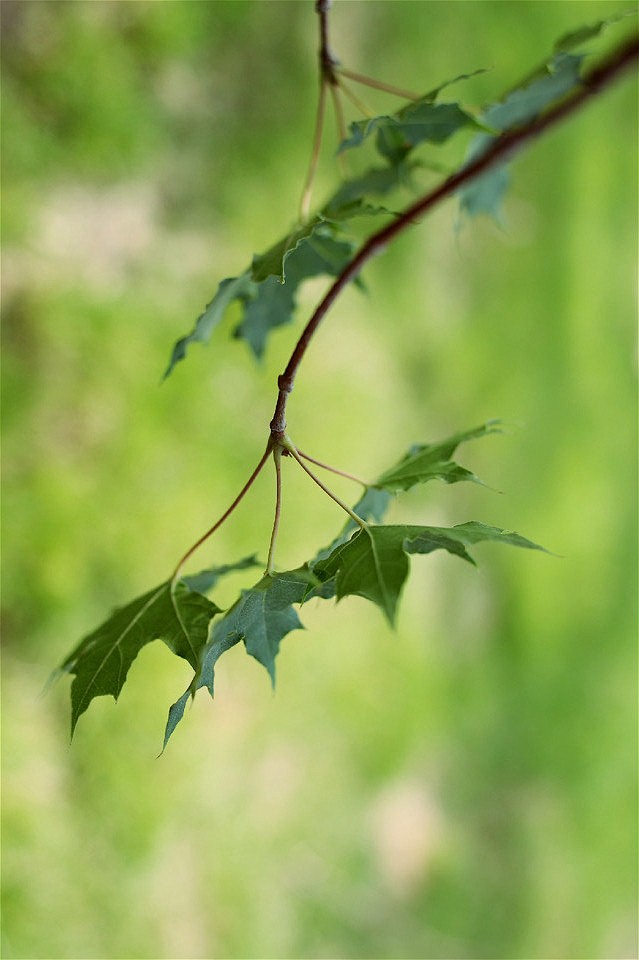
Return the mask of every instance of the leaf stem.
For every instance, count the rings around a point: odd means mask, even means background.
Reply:
[[[339,89],[350,102],[354,105],[356,109],[360,111],[365,118],[370,119],[374,118],[374,113],[348,86],[344,81],[340,79],[339,84]],[[342,135],[341,140],[346,139]]]
[[[265,451],[253,472],[232,503],[228,508],[210,529],[205,533],[187,550],[178,563],[172,575],[171,580],[173,583],[177,580],[182,567],[195,552],[208,538],[212,536],[232,513],[248,491],[263,468],[274,447],[274,441],[270,436]]]
[[[318,163],[322,140],[325,110],[327,81],[321,73],[319,95],[317,109],[315,129],[312,152],[308,170],[300,202],[299,217],[301,222],[305,223],[309,216],[313,186]]]
[[[308,475],[336,504],[342,508],[357,525],[363,529],[368,529],[368,524],[360,517],[339,497],[324,484],[310,469],[304,462],[303,457],[295,447],[288,437],[285,437],[281,443],[284,448],[299,464]]]
[[[284,436],[286,425],[286,406],[288,396],[292,391],[296,373],[315,332],[326,314],[342,291],[360,272],[363,266],[420,217],[429,212],[442,201],[453,195],[463,185],[477,178],[488,170],[502,163],[518,149],[561,122],[598,94],[639,58],[639,38],[634,37],[619,46],[601,63],[583,76],[579,90],[545,113],[520,127],[501,133],[484,153],[464,165],[435,188],[410,205],[390,223],[369,237],[348,264],[337,277],[312,314],[294,348],[284,372],[278,379],[279,392],[274,414],[270,424],[272,435],[276,439]]]
[[[338,142],[341,144],[347,137],[345,120],[340,97],[340,87],[336,85],[331,85],[330,88],[336,122],[338,135]],[[340,167],[342,176],[346,178],[346,159],[344,153],[339,152],[337,158]]]
[[[274,520],[269,547],[267,562],[266,574],[270,576],[274,575],[274,560],[275,550],[281,515],[281,496],[282,492],[281,473],[281,466],[282,446],[278,444],[273,447],[273,456],[276,474],[276,500]]]
[[[405,90],[375,79],[355,72],[339,66],[338,74],[347,78],[355,82],[386,93],[399,97],[411,100],[420,100],[420,95]]]
[[[326,470],[351,480],[359,484],[365,488],[369,485],[364,481],[352,474],[322,462],[306,454],[297,447],[297,452],[303,459],[316,465]]]

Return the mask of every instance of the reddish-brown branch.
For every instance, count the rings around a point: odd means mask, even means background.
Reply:
[[[331,6],[332,0],[316,0],[315,9],[319,17],[320,33],[320,47],[319,51],[320,69],[320,74],[330,85],[336,85],[337,81],[335,74],[335,68],[338,62],[331,52],[329,40],[328,23],[329,18],[328,13]]]
[[[272,436],[276,440],[283,436],[286,426],[286,406],[288,396],[292,390],[296,373],[313,336],[324,317],[342,291],[360,272],[364,265],[418,219],[460,188],[499,164],[523,146],[567,118],[616,79],[622,72],[636,62],[639,56],[639,38],[633,38],[614,50],[604,61],[581,78],[581,87],[571,96],[532,121],[518,128],[501,134],[485,153],[466,165],[408,207],[394,220],[371,236],[335,280],[307,323],[291,355],[283,374],[278,379],[279,392],[273,418],[270,425]],[[327,0],[318,0],[317,9],[328,6]]]

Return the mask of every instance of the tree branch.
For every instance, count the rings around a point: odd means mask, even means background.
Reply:
[[[371,236],[335,280],[307,323],[291,355],[283,374],[278,379],[279,394],[270,428],[273,439],[279,441],[283,437],[286,426],[286,405],[299,366],[315,332],[326,314],[341,292],[359,273],[364,265],[419,218],[456,192],[461,187],[498,165],[525,145],[569,117],[588,101],[616,80],[619,75],[637,61],[639,54],[639,38],[635,37],[619,46],[601,63],[581,78],[581,89],[545,113],[519,128],[502,133],[488,150],[409,206],[394,220]],[[325,19],[329,0],[317,0],[317,9]]]
[[[335,73],[335,68],[338,62],[332,53],[330,48],[328,28],[328,13],[333,0],[316,0],[315,9],[319,17],[320,31],[320,48],[319,52],[320,70],[320,75],[328,83],[332,85],[337,85],[337,80]]]

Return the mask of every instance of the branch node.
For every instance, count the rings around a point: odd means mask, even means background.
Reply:
[[[280,393],[290,394],[293,389],[293,384],[291,380],[284,374],[278,375],[277,384]]]

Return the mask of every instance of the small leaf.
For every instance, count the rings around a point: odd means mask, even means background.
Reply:
[[[182,582],[175,585],[168,581],[125,606],[115,611],[109,619],[92,633],[85,637],[60,667],[60,673],[71,673],[75,675],[71,689],[72,711],[72,735],[79,718],[94,697],[110,694],[117,700],[124,684],[130,666],[142,648],[151,641],[161,638],[176,655],[185,659],[195,668],[199,663],[199,654],[207,639],[209,622],[220,610],[216,605],[198,593],[192,592]]]
[[[628,16],[635,16],[637,11],[629,10],[614,17],[598,21],[590,25],[585,25],[575,30],[568,32],[558,39],[555,44],[555,50],[560,51],[567,51],[588,41],[589,40],[599,36],[610,26],[618,22]]]
[[[163,750],[182,717],[188,701],[201,687],[207,687],[211,696],[214,696],[215,666],[223,653],[243,641],[247,651],[266,667],[273,683],[275,682],[275,660],[281,641],[286,634],[303,626],[292,604],[301,604],[309,593],[319,582],[317,577],[305,566],[294,570],[265,576],[252,588],[242,591],[240,598],[217,623],[211,631],[208,642],[201,652],[201,662],[190,685],[178,700],[170,706],[165,733]]]
[[[402,525],[371,526],[356,533],[348,542],[337,547],[329,556],[314,567],[314,572],[320,579],[335,580],[335,589],[338,600],[347,595],[358,595],[375,603],[382,609],[390,624],[394,624],[400,595],[409,570],[408,554],[419,553],[424,554],[443,549],[474,564],[465,547],[486,540],[537,550],[544,549],[514,532],[509,532],[477,522],[470,522],[450,528]]]
[[[190,575],[182,577],[182,582],[191,590],[204,594],[212,590],[220,578],[228,574],[261,565],[256,555],[254,554],[232,564],[224,565],[207,569],[197,574]]]
[[[283,284],[275,276],[271,276],[256,286],[256,295],[251,301],[246,303],[241,321],[233,331],[234,338],[243,340],[248,344],[257,360],[263,356],[269,334],[274,328],[292,322],[295,306],[296,284],[290,283]]]
[[[393,164],[403,162],[406,156],[414,147],[423,142],[443,143],[459,130],[466,127],[479,128],[477,121],[456,103],[436,104],[432,102],[432,94],[426,97],[410,103],[392,116],[386,115],[352,123],[350,127],[350,136],[340,144],[339,152],[359,146],[374,133],[376,133],[376,150]]]
[[[336,593],[338,600],[348,595],[357,595],[365,598],[380,606],[390,623],[394,624],[398,599],[409,570],[409,562],[403,548],[404,528],[391,526],[372,526],[357,532],[348,542],[337,547],[329,556],[314,567],[314,572],[322,579],[336,578]]]
[[[245,303],[255,296],[256,290],[248,272],[238,277],[225,279],[220,283],[216,294],[198,319],[192,331],[187,335],[179,339],[174,346],[169,364],[164,374],[164,380],[168,377],[177,363],[185,358],[188,346],[192,343],[197,342],[207,343],[210,338],[215,327],[219,324],[226,309],[235,299]]]
[[[468,440],[482,437],[499,431],[499,421],[491,421],[481,426],[456,435],[438,443],[413,446],[403,458],[392,468],[384,473],[375,481],[374,486],[394,492],[409,489],[419,483],[424,483],[434,479],[440,479],[449,484],[461,481],[482,482],[472,472],[454,463],[450,458],[460,444]]]
[[[274,275],[285,282],[285,259],[290,254],[319,227],[320,223],[316,217],[300,228],[287,235],[262,254],[254,255],[251,271],[252,279],[258,283]]]
[[[528,78],[502,101],[487,108],[482,115],[482,121],[489,127],[501,132],[520,126],[532,120],[544,110],[564,97],[580,84],[580,72],[583,56],[559,52],[541,69]],[[460,193],[460,210],[471,218],[484,213],[501,222],[500,208],[502,200],[509,183],[509,178],[506,165],[500,164],[463,187]],[[467,156],[467,164],[484,154],[491,147],[495,137],[480,133],[471,143]]]
[[[383,196],[399,188],[411,187],[411,175],[415,165],[405,163],[391,166],[374,167],[357,177],[344,182],[322,208],[320,216],[329,220],[341,220],[373,211],[383,213],[386,209],[369,205],[366,198],[372,196]]]
[[[501,102],[491,106],[483,113],[483,119],[486,125],[499,131],[510,130],[532,120],[551,104],[559,100],[580,84],[580,69],[584,56],[558,52],[548,63],[540,73],[537,78],[514,90]]]
[[[264,254],[254,257],[252,268],[252,279],[258,283],[272,276],[276,277],[284,283],[292,283],[296,286],[305,279],[325,273],[332,274],[339,272],[352,256],[354,244],[337,235],[337,226],[318,217],[286,237]]]
[[[474,560],[464,549],[465,545],[471,546],[477,543],[485,541],[493,541],[508,545],[541,551],[547,553],[544,548],[513,531],[507,531],[476,521],[471,521],[451,528],[431,527],[422,527],[420,532],[406,537],[406,549],[408,553],[429,553],[436,549],[442,548],[463,558],[474,564]]]
[[[244,642],[248,653],[265,666],[274,684],[275,681],[275,658],[278,652],[281,639],[292,630],[303,628],[298,616],[291,604],[302,602],[308,592],[312,576],[308,571],[301,570],[266,575],[253,588],[243,591],[239,600],[216,625],[211,634],[212,643],[226,644],[235,638]]]
[[[247,342],[258,359],[263,355],[269,334],[274,328],[291,322],[296,306],[296,295],[298,286],[306,280],[319,275],[337,276],[350,260],[354,249],[354,242],[337,235],[335,225],[317,219],[308,226],[287,237],[265,254],[254,258],[252,270],[253,280],[256,281],[252,298],[244,301],[244,311],[242,319],[234,331],[234,336]]]

